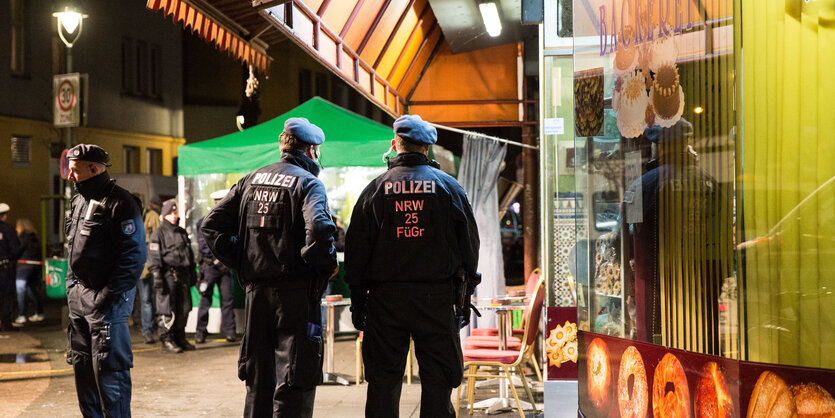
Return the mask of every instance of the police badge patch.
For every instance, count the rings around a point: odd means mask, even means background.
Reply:
[[[129,219],[131,220],[126,220],[121,223],[122,230],[125,235],[131,235],[136,231],[136,227],[133,219]]]

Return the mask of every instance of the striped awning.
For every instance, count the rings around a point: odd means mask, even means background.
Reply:
[[[228,27],[218,22],[204,11],[185,0],[147,0],[146,8],[154,12],[163,11],[163,17],[171,16],[174,23],[182,23],[184,29],[189,29],[207,42],[214,44],[220,51],[224,51],[246,65],[252,65],[261,74],[268,74],[270,59],[266,54],[241,37]]]

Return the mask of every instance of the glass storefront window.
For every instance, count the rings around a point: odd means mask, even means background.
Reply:
[[[735,140],[733,5],[731,0],[709,2],[711,7],[696,1],[577,0],[574,5],[575,187],[578,205],[589,215],[576,225],[589,232],[584,254],[577,254],[577,263],[588,276],[579,290],[588,305],[577,313],[583,330],[699,352],[737,358],[739,354],[734,242]]]

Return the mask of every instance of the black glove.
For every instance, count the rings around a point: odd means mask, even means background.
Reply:
[[[164,285],[164,283],[163,279],[159,273],[154,271],[153,276],[153,285],[154,289],[159,291],[163,294],[167,294],[167,291]]]
[[[357,306],[352,304],[350,309],[352,314],[352,321],[354,328],[360,331],[364,331],[366,327],[366,312],[364,306],[361,308]]]
[[[364,331],[366,327],[366,311],[367,289],[359,286],[350,286],[351,294],[351,298],[352,304],[350,309],[352,313],[352,321],[354,328],[360,331]]]
[[[94,300],[94,309],[98,312],[103,312],[112,306],[115,299],[119,296],[111,294],[110,290],[106,285],[98,294]]]

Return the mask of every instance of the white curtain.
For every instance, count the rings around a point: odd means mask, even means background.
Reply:
[[[458,180],[465,190],[472,205],[480,237],[480,245],[478,270],[482,275],[482,283],[476,288],[475,296],[488,298],[505,293],[505,281],[498,213],[498,198],[497,183],[506,152],[506,144],[487,138],[469,135],[465,135]],[[482,312],[482,317],[478,318],[473,315],[470,327],[496,327],[496,316],[491,312]],[[461,335],[469,335],[469,329],[463,329]]]

